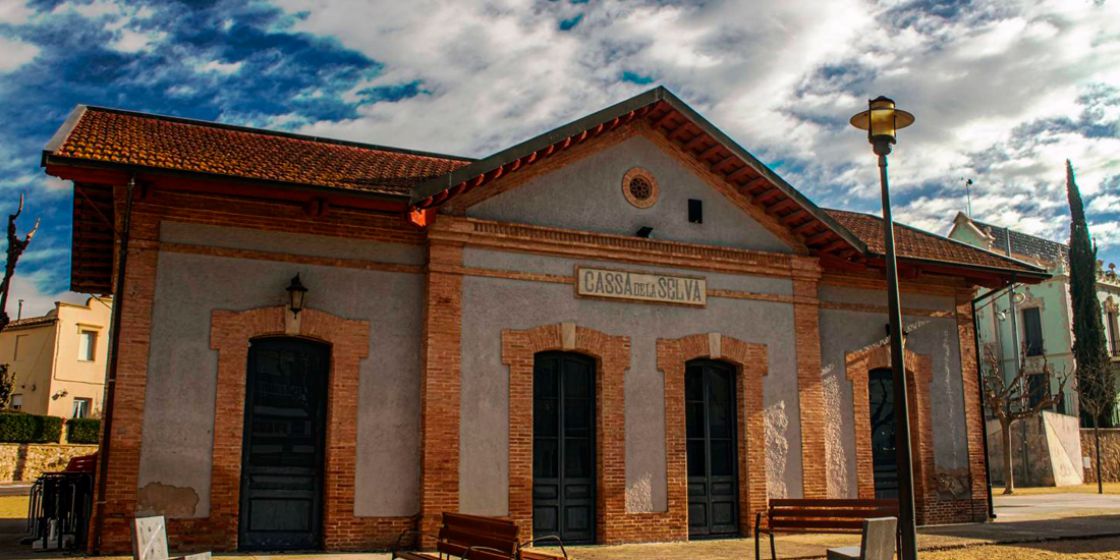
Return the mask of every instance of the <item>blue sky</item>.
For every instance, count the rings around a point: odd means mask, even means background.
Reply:
[[[1067,0],[1048,2],[857,1],[705,2],[638,1],[622,3],[509,0],[381,2],[317,0],[151,2],[0,0],[0,211],[9,212],[20,192],[28,193],[27,226],[39,215],[44,226],[21,264],[14,297],[27,299],[27,311],[42,312],[65,293],[69,271],[70,185],[47,177],[39,167],[40,149],[76,103],[95,104],[473,156],[484,155],[659,84],[669,87],[822,206],[878,211],[874,158],[861,135],[845,123],[871,97],[885,93],[919,116],[916,126],[903,131],[891,164],[897,216],[912,224],[944,234],[956,212],[965,208],[963,181],[972,178],[974,217],[1062,241],[1068,235],[1063,160],[1073,159],[1103,259],[1120,262],[1120,61],[1120,7],[1116,1]]]

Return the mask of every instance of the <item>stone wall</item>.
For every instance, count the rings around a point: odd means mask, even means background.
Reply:
[[[1120,482],[1120,428],[1100,429],[1100,440],[1102,451],[1102,468],[1105,482]],[[1089,465],[1084,470],[1085,483],[1093,483],[1097,482],[1096,467],[1096,452],[1095,441],[1092,429],[1081,429],[1081,442],[1083,455],[1089,458]]]
[[[28,444],[2,443],[0,447],[0,482],[30,482],[36,480],[43,472],[55,472],[63,470],[71,458],[96,453],[98,445],[60,444]]]

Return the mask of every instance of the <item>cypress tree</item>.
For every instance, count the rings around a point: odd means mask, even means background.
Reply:
[[[1080,404],[1090,417],[1097,441],[1097,470],[1099,491],[1103,492],[1100,482],[1099,424],[1103,413],[1111,412],[1116,394],[1116,385],[1108,360],[1100,305],[1096,292],[1096,277],[1097,269],[1096,248],[1091,239],[1079,190],[1076,184],[1071,163],[1067,159],[1067,193],[1071,216],[1070,250],[1069,263],[1070,278],[1069,287],[1072,306],[1074,343],[1072,349],[1076,364],[1076,374]]]

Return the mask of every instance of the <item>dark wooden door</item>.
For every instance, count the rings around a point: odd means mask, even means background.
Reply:
[[[595,543],[595,499],[596,477],[595,434],[595,362],[583,355],[564,353],[544,353],[536,355],[534,372],[533,511],[533,536],[558,535],[566,543]]]
[[[329,346],[297,338],[274,338],[252,341],[249,353],[244,426],[239,529],[239,545],[243,550],[286,550],[317,549],[321,547],[321,523],[326,394],[329,371]]]
[[[734,369],[726,364],[714,361],[700,360],[687,363],[685,388],[689,521],[689,537],[694,538],[735,536],[739,534],[737,415],[736,383]]]
[[[873,473],[876,498],[885,499],[893,499],[898,497],[898,481],[896,451],[896,436],[892,370],[883,368],[869,371],[868,386],[872,454],[873,458]]]

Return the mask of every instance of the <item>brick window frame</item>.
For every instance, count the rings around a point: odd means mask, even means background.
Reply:
[[[322,522],[324,548],[328,550],[350,550],[389,545],[400,531],[412,527],[412,517],[356,517],[354,513],[359,379],[359,363],[368,356],[370,329],[369,321],[347,319],[315,309],[305,309],[296,317],[284,305],[239,311],[213,310],[211,317],[211,349],[218,351],[218,366],[210,495],[211,499],[210,518],[169,520],[169,533],[186,537],[205,529],[214,535],[214,546],[230,550],[237,549],[243,431],[248,352],[252,339],[283,336],[306,338],[331,345],[328,387]]]
[[[749,536],[754,513],[765,510],[768,498],[767,489],[763,380],[769,368],[766,345],[745,342],[716,333],[707,333],[657,341],[657,363],[664,376],[667,468],[668,482],[668,512],[676,532],[671,538],[676,541],[688,539],[688,510],[685,403],[685,385],[686,363],[696,359],[710,359],[728,363],[735,367],[737,375],[739,489],[740,531],[743,536]]]
[[[906,374],[908,409],[910,417],[911,451],[913,462],[913,484],[919,524],[924,521],[923,504],[935,501],[934,454],[931,415],[930,388],[932,381],[932,360],[930,356],[904,350],[904,362]],[[889,346],[881,345],[873,348],[846,354],[845,359],[847,378],[851,385],[853,420],[855,434],[857,494],[860,499],[871,499],[875,497],[873,462],[870,428],[870,408],[868,384],[869,374],[872,370],[891,367]]]
[[[630,339],[567,323],[540,326],[524,330],[501,330],[502,361],[509,369],[509,497],[509,515],[519,526],[522,534],[528,538],[532,535],[533,437],[533,375],[535,355],[542,352],[557,351],[578,353],[592,358],[596,365],[596,539],[599,543],[610,544],[626,541],[623,532],[625,524],[625,420],[624,391],[625,373],[630,365]]]

